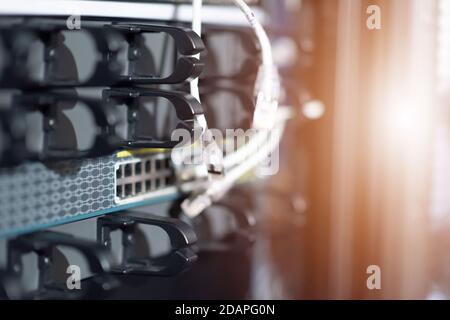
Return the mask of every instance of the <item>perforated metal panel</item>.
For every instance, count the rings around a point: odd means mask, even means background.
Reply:
[[[118,207],[116,200],[116,169],[118,163],[123,163],[123,159],[118,159],[115,155],[93,159],[60,162],[56,164],[47,165],[40,163],[30,163],[13,168],[0,170],[0,235],[24,231],[44,225],[58,224],[69,218],[73,220],[84,219],[95,213],[100,213]],[[171,179],[173,173],[165,168],[161,174]],[[127,204],[137,204],[143,199],[128,199]],[[164,184],[159,188],[153,188],[151,192],[167,189],[168,185]],[[167,159],[168,155],[158,154],[146,159],[154,157],[161,159]],[[147,194],[146,199],[152,198],[152,194]],[[155,193],[156,198],[162,194]]]
[[[0,170],[0,232],[13,228],[22,228],[37,224],[46,223],[69,216],[73,216],[109,208],[114,205],[114,158],[111,156],[102,158],[79,161],[71,161],[59,163],[50,167],[40,163],[33,163],[22,165],[16,168]]]

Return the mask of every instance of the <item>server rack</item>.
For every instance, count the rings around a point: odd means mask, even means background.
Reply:
[[[254,107],[253,91],[260,61],[260,48],[245,18],[238,9],[223,3],[206,3],[202,9],[203,31],[202,39],[189,28],[193,17],[191,3],[172,2],[68,1],[7,2],[0,6],[1,134],[0,205],[1,269],[2,297],[15,299],[152,298],[223,296],[223,291],[201,285],[196,290],[180,294],[178,288],[190,283],[200,274],[206,278],[215,265],[225,265],[246,280],[225,290],[230,297],[249,297],[251,260],[249,249],[254,241],[255,222],[253,196],[246,185],[255,178],[249,176],[240,182],[245,188],[239,188],[198,219],[188,219],[179,205],[197,181],[181,186],[170,153],[175,144],[170,138],[172,131],[181,127],[196,135],[194,117],[205,114],[210,125],[223,131],[228,127],[247,128],[251,127],[251,111]],[[189,81],[199,77],[201,103],[189,94]],[[178,276],[200,261],[199,256],[210,262],[185,278]],[[131,291],[136,281],[155,285],[160,289],[148,292],[145,286]],[[264,21],[265,9],[254,1],[253,9],[260,20]],[[69,283],[78,270],[81,275],[81,289]],[[161,288],[172,288],[161,295]]]

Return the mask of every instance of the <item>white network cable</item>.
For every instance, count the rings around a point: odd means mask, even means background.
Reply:
[[[195,195],[194,197],[185,199],[181,205],[181,207],[186,214],[188,216],[192,218],[197,216],[216,201],[220,200],[226,192],[228,192],[241,177],[264,161],[276,148],[279,144],[285,128],[285,123],[291,116],[290,108],[284,107],[277,110],[276,119],[273,129],[269,131],[264,130],[259,133],[266,141],[262,144],[258,145],[257,151],[253,152],[251,156],[244,160],[241,164],[236,166],[227,172],[223,178],[210,183],[209,187],[203,192]]]
[[[192,5],[193,10],[192,13],[192,30],[200,36],[201,36],[202,30],[202,16],[201,18],[202,12],[202,0],[193,0]],[[190,82],[190,90],[192,95],[200,102],[199,86],[198,85],[199,82],[198,77],[196,78]],[[201,54],[197,54],[195,57],[199,59]]]
[[[197,124],[198,124],[202,131],[200,140],[203,148],[203,161],[207,168],[208,173],[207,174],[210,180],[215,178],[211,175],[215,175],[219,172],[223,172],[223,156],[221,151],[216,142],[212,138],[212,133],[209,131],[205,115],[201,114],[196,117]],[[192,0],[192,30],[200,36],[201,36],[202,22],[202,0]],[[192,95],[200,102],[199,81],[198,77],[190,82],[190,90]],[[198,54],[194,57],[200,59],[200,54]]]
[[[280,109],[277,113],[280,84],[278,74],[273,61],[271,45],[268,36],[250,8],[243,0],[233,0],[234,4],[242,11],[252,27],[260,44],[261,49],[262,63],[258,71],[258,75],[255,87],[256,103],[253,119],[253,129],[258,129],[257,133],[253,134],[249,142],[230,155],[225,158],[223,162],[226,169],[229,169],[224,176],[219,179],[211,181],[202,192],[196,193],[192,197],[185,200],[181,206],[184,212],[191,217],[195,217],[214,202],[220,199],[234,184],[240,177],[263,161],[276,147],[279,143],[284,129],[284,124],[287,119],[286,112]]]
[[[274,124],[275,115],[278,104],[280,85],[277,69],[274,63],[270,41],[264,29],[249,6],[242,0],[232,0],[235,4],[242,11],[252,27],[260,44],[261,50],[262,64],[259,69],[255,86],[256,104],[253,120],[253,128],[258,129],[271,129]]]
[[[202,0],[192,0],[192,30],[196,33],[201,37],[202,29]],[[192,96],[194,96],[200,103],[199,85],[199,81],[198,77],[190,82],[190,91]],[[202,129],[202,134],[207,128],[206,116],[202,115],[197,117],[197,121],[199,125]],[[198,54],[193,57],[200,59],[200,54]]]

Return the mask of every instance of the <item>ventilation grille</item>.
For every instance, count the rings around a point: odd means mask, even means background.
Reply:
[[[136,198],[145,199],[146,195],[154,194],[155,192],[166,189],[170,187],[174,187],[174,176],[172,166],[171,168],[170,153],[156,155],[135,157],[128,158],[116,164],[116,203],[121,203],[135,201]]]

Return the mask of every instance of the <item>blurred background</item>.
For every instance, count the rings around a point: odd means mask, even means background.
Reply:
[[[271,238],[269,245],[277,282],[282,286],[282,297],[300,298],[387,299],[422,299],[449,298],[449,282],[450,155],[449,115],[450,99],[450,0],[396,0],[376,1],[354,0],[266,1],[271,8],[272,35],[277,49],[277,42],[285,46],[283,34],[292,34],[295,42],[296,59],[284,67],[283,75],[296,89],[299,117],[292,121],[281,148],[281,173],[272,179],[270,186],[289,196],[292,207],[279,197],[266,198]],[[368,290],[366,269],[372,265],[380,266],[382,290]],[[370,29],[366,23],[373,13],[373,5],[380,9],[380,28]]]

